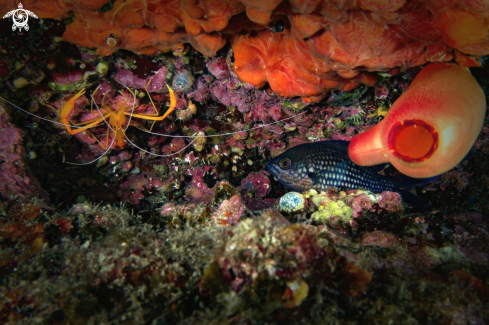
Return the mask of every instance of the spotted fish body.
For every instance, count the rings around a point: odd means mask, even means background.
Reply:
[[[410,188],[428,183],[437,178],[419,179],[407,177],[387,177],[377,173],[386,165],[366,167],[357,165],[350,160],[348,154],[349,141],[331,140],[299,145],[290,149],[268,162],[267,168],[283,185],[292,190],[302,192],[310,189],[325,190],[330,186],[340,190],[365,189],[375,193],[380,193],[384,191],[394,191],[406,194]]]

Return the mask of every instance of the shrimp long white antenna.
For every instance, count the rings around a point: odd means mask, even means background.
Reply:
[[[41,117],[34,114],[26,110],[25,110],[14,104],[2,97],[0,97],[0,99],[14,107],[19,110],[35,118],[49,122],[62,126],[70,126],[73,128],[81,128],[84,126],[78,126],[67,124],[53,120]]]
[[[122,131],[126,131],[130,125],[130,124],[134,110],[135,104],[135,100],[136,98],[135,93],[130,90],[127,86],[123,85],[129,92],[133,94],[133,104],[129,118],[127,123],[125,127]],[[104,117],[101,111],[95,101],[92,95],[92,93],[90,96],[98,112],[102,119],[108,127],[109,128],[114,132],[116,132],[115,131]]]
[[[140,128],[139,129],[149,134],[162,136],[174,138],[206,138],[231,135],[237,134],[243,132],[251,131],[257,129],[282,122],[296,117],[302,115],[306,113],[306,111],[301,112],[301,113],[282,119],[273,122],[260,125],[247,129],[225,133],[216,134],[212,135],[194,136],[170,135],[157,133],[153,132]]]
[[[111,148],[115,140],[115,136],[112,140],[112,141],[105,151],[98,157],[95,159],[89,162],[83,163],[75,163],[67,162],[65,161],[66,164],[81,166],[88,165],[93,163],[97,161],[103,157]]]
[[[135,92],[131,91],[126,85],[123,85],[129,92],[133,94],[133,105],[131,111],[131,115],[130,113],[129,118],[126,126],[124,130],[123,129],[124,133],[128,128],[130,124],[134,110],[136,99],[136,97]]]
[[[184,138],[193,139],[188,145],[173,154],[163,155],[156,154],[141,148],[128,139],[124,132],[125,138],[131,145],[144,152],[157,157],[169,157],[177,154],[183,151],[195,142],[199,138],[208,138],[220,136],[227,136],[250,131],[279,123],[302,115],[306,113],[306,111],[302,112],[280,120],[260,125],[243,130],[211,135],[201,135],[197,136],[175,135],[163,134],[154,132],[138,127],[142,131],[152,135],[163,136],[173,138]],[[81,128],[84,126],[79,126],[67,124],[56,121],[38,116],[28,111],[23,109],[1,97],[0,98],[4,101],[23,112],[36,118],[62,126],[70,126],[73,128]],[[115,140],[115,135],[110,144],[104,152],[97,158],[89,162],[77,164],[77,163],[66,162],[67,164],[80,166],[92,164],[104,156],[111,148]],[[123,85],[133,96],[133,103],[127,124],[123,130],[125,132],[130,125],[135,107],[136,99],[136,94],[125,85]],[[111,131],[115,133],[115,131],[104,117],[100,109],[94,99],[92,94],[89,95],[103,121]]]
[[[302,115],[306,113],[306,111],[300,113],[277,121],[256,126],[251,128],[238,131],[212,135],[195,136],[175,135],[171,135],[158,133],[147,130],[140,128],[139,129],[149,134],[160,136],[164,136],[174,138],[190,138],[190,139],[199,137],[204,138],[208,138],[212,137],[232,135],[257,129],[282,122],[296,117]],[[78,126],[66,124],[49,119],[38,116],[28,111],[23,109],[1,97],[0,98],[4,101],[9,104],[25,113],[34,117],[38,119],[53,123],[62,126],[70,126],[73,128],[80,128],[83,126]],[[93,98],[91,94],[90,96],[93,102],[99,113],[108,127],[114,132],[116,131],[112,128],[109,124],[103,117],[101,112]],[[125,132],[129,126],[130,121],[134,110],[135,102],[135,94],[131,91],[134,95],[134,99],[130,117],[128,122],[124,130]],[[123,85],[125,87],[130,90],[127,86]]]
[[[176,155],[181,152],[188,148],[191,145],[198,139],[198,136],[197,136],[187,145],[181,149],[171,154],[163,155],[156,154],[141,148],[135,144],[131,141],[129,139],[127,136],[125,136],[126,140],[132,145],[142,151],[151,155],[159,157],[168,157]]]
[[[106,119],[104,117],[101,111],[95,101],[92,95],[92,93],[90,96],[98,112],[102,119],[110,130],[112,130],[115,134],[115,131],[110,125]],[[115,135],[114,138],[115,140]],[[127,127],[126,128],[127,130]]]

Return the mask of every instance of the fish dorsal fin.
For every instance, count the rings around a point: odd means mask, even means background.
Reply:
[[[314,143],[323,144],[329,148],[330,149],[335,149],[343,153],[347,154],[348,150],[348,147],[350,142],[345,140],[326,140],[322,141],[319,141]]]
[[[310,175],[314,185],[317,185],[321,183],[323,179],[326,180],[342,180],[346,179],[346,175],[348,168],[348,161],[345,160],[341,162],[334,165],[329,166],[317,172]]]

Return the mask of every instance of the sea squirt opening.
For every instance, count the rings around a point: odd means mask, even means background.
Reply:
[[[407,162],[420,162],[430,157],[435,152],[438,145],[438,134],[432,126],[421,120],[415,119],[399,122],[390,130],[388,138],[388,146],[390,151],[397,157]]]

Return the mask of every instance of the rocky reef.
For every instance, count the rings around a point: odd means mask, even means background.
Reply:
[[[1,319],[3,323],[92,324],[108,322],[146,324],[279,323],[285,318],[289,324],[321,324],[347,321],[352,324],[397,322],[415,324],[464,323],[483,323],[487,319],[488,287],[485,281],[489,253],[482,248],[489,238],[481,213],[460,214],[449,217],[411,215],[400,219],[397,213],[374,217],[378,223],[375,227],[383,230],[361,229],[366,225],[365,218],[353,237],[341,229],[291,222],[274,210],[265,209],[257,213],[245,212],[235,226],[223,224],[220,220],[210,218],[207,212],[194,206],[183,206],[178,229],[156,226],[161,220],[147,220],[119,208],[78,204],[60,214],[47,211],[38,204],[15,205],[10,208],[8,220],[2,220],[2,290]],[[177,218],[175,211],[171,217],[166,210],[162,217]]]
[[[34,12],[43,20],[29,19],[29,31],[11,32],[12,20],[0,20],[0,97],[0,134],[0,324],[389,324],[484,324],[488,322],[489,284],[489,228],[489,128],[487,112],[472,150],[458,165],[428,185],[412,190],[411,194],[430,205],[425,212],[408,206],[397,192],[371,193],[362,189],[290,192],[265,169],[267,162],[295,145],[329,139],[349,140],[379,125],[427,62],[449,62],[471,67],[471,72],[487,98],[489,87],[487,56],[487,8],[477,2],[396,1],[377,3],[370,1],[345,2],[251,1],[113,1],[57,1],[46,7],[43,1],[23,1],[24,8]],[[100,117],[112,110],[132,119],[118,125],[125,138],[115,147],[115,134]],[[469,39],[459,33],[458,24],[467,24],[467,31],[482,30]],[[360,43],[350,40],[370,29],[373,36]],[[64,124],[67,120],[73,130],[83,125],[87,129],[72,136]],[[327,36],[336,56],[321,51]],[[400,176],[391,165],[380,172],[389,177]],[[0,0],[9,11],[17,8],[18,2]],[[174,111],[161,121],[153,120],[174,106]]]

